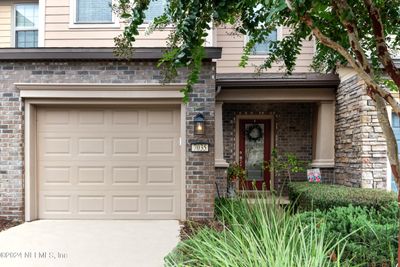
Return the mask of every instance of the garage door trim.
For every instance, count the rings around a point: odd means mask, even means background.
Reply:
[[[32,221],[39,218],[38,213],[39,204],[38,201],[38,189],[37,166],[36,150],[37,148],[36,134],[37,130],[36,119],[37,108],[50,105],[59,104],[70,107],[76,106],[79,103],[80,108],[84,103],[85,108],[95,105],[103,105],[112,106],[117,104],[119,106],[131,107],[138,104],[145,105],[149,104],[153,105],[162,104],[169,104],[180,105],[180,135],[181,171],[181,197],[180,201],[181,205],[180,210],[180,220],[186,220],[186,193],[185,188],[186,181],[185,177],[186,169],[186,154],[184,145],[186,142],[186,119],[185,112],[186,108],[182,101],[178,101],[175,99],[170,99],[170,101],[162,100],[131,100],[127,99],[123,101],[110,101],[87,99],[71,100],[65,99],[61,100],[39,99],[25,99],[25,185],[25,221]]]

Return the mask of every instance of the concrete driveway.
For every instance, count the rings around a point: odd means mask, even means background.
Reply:
[[[72,220],[65,221],[59,220],[41,220],[23,224],[0,233],[0,266],[8,267],[21,266],[28,267],[32,266],[45,267],[53,266],[84,267],[142,267],[163,266],[163,258],[179,243],[179,233],[180,227],[178,221],[169,220],[155,221],[116,221],[84,220],[80,221]]]

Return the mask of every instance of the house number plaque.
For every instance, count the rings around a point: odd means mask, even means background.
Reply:
[[[209,152],[209,144],[207,143],[192,143],[191,146],[191,152],[194,153],[205,153]]]

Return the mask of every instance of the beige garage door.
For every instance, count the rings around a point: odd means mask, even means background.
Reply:
[[[180,136],[180,108],[168,107],[154,107],[150,106],[131,109],[111,108],[38,108],[37,119],[37,157],[39,218],[48,219],[179,219],[181,204],[181,157],[179,140]]]

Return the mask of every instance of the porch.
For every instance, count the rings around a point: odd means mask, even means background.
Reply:
[[[335,149],[335,95],[339,79],[333,75],[301,74],[288,77],[268,74],[269,75],[234,77],[228,75],[218,76],[215,116],[215,128],[216,132],[215,143],[216,171],[218,190],[223,195],[227,188],[226,177],[226,170],[228,165],[235,162],[245,168],[248,186],[240,186],[239,190],[248,190],[251,185],[255,185],[259,189],[265,189],[286,192],[287,175],[280,173],[271,173],[267,170],[263,170],[262,163],[270,161],[273,148],[281,155],[292,153],[302,162],[308,163],[309,167],[320,168],[323,182],[335,183],[334,167]],[[292,176],[291,180],[306,181],[306,172],[301,172]]]

